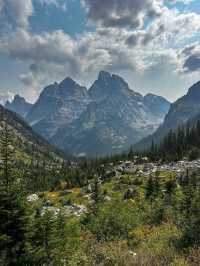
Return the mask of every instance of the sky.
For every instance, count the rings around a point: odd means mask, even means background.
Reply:
[[[81,84],[89,88],[98,75],[99,71],[103,70],[120,75],[129,83],[130,88],[142,94],[152,93],[164,96],[171,101],[175,100],[185,94],[190,86],[200,80],[200,0],[0,0],[0,98],[10,98],[14,94],[19,94],[32,102],[36,100],[43,88],[51,83],[58,82],[69,76]]]

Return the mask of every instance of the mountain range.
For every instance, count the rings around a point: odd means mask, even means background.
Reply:
[[[36,132],[60,149],[71,152],[74,156],[80,156],[84,155],[91,156],[100,156],[117,153],[125,150],[131,145],[152,133],[159,127],[170,107],[170,103],[162,97],[151,94],[145,96],[133,91],[125,81],[120,77],[101,70],[97,79],[89,89],[78,84],[75,81],[68,77],[61,82],[52,84],[44,88],[35,104],[31,106],[23,104],[23,109],[21,113]],[[20,114],[17,105],[12,104],[7,107]]]
[[[5,107],[21,115],[32,127],[35,131],[61,150],[66,151],[76,156],[103,156],[118,153],[126,150],[133,144],[135,150],[141,150],[148,149],[153,141],[158,144],[166,134],[172,129],[176,129],[179,125],[183,125],[189,122],[196,121],[200,116],[200,82],[196,83],[189,89],[187,94],[171,104],[163,97],[151,94],[143,95],[132,90],[123,78],[101,70],[97,79],[89,89],[80,85],[68,77],[60,83],[55,83],[44,88],[35,104],[28,104],[25,99],[17,95],[12,102],[7,102]]]

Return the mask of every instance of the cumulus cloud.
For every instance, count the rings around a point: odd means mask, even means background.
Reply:
[[[69,35],[64,33],[60,30],[49,33],[45,32],[40,34],[33,34],[29,32],[22,29],[20,29],[15,32],[7,35],[3,37],[0,47],[9,53],[12,58],[23,60],[28,60],[41,61],[61,63],[66,62],[66,60],[72,60],[71,63],[73,63],[71,56],[73,52],[74,46],[74,41]]]
[[[194,43],[184,47],[180,53],[179,56],[181,65],[180,70],[180,72],[184,73],[188,73],[192,74],[192,73],[196,72],[200,73],[200,44],[198,43]]]
[[[0,104],[3,105],[8,101],[12,101],[14,97],[14,93],[13,93],[9,91],[5,92],[0,92]]]
[[[26,89],[25,94],[24,92],[25,97],[31,101],[35,100],[42,89],[45,86],[51,83],[53,83],[57,80],[58,81],[62,79],[68,74],[71,74],[69,69],[67,69],[67,64],[66,66],[58,64],[52,63],[40,62],[36,63],[37,62],[30,64],[30,68],[28,73],[21,74],[19,78],[24,85],[25,85]]]
[[[5,1],[11,3],[6,8],[9,8],[9,14],[12,14],[11,10],[15,10],[15,17],[14,22],[17,26],[15,30],[3,35],[0,39],[0,51],[5,52],[13,59],[28,62],[30,65],[29,71],[20,75],[20,79],[25,85],[29,98],[35,98],[39,91],[43,86],[55,81],[60,80],[68,75],[86,85],[89,81],[94,79],[99,70],[104,69],[114,72],[120,73],[124,71],[135,77],[139,76],[147,80],[157,71],[159,77],[167,75],[176,76],[175,70],[177,66],[182,69],[182,72],[197,71],[199,67],[199,60],[198,49],[196,47],[185,47],[185,51],[179,49],[192,38],[196,35],[200,28],[200,15],[193,12],[189,12],[181,13],[177,8],[170,8],[164,4],[167,2],[175,3],[175,1],[165,0],[94,0],[82,0],[87,9],[88,19],[96,24],[96,31],[89,32],[85,32],[75,37],[70,36],[61,30],[49,32],[34,33],[29,31],[28,24],[29,18],[33,13],[33,6],[30,0],[4,0],[0,0],[0,16],[5,16]],[[53,5],[58,8],[62,8],[62,4],[67,3],[67,0],[39,0],[41,5]],[[15,2],[23,4],[20,10],[15,6]],[[21,23],[17,18],[21,18]],[[187,1],[181,1],[186,4]],[[20,11],[22,15],[19,16]]]
[[[164,0],[167,2],[174,4],[178,3],[189,4],[195,0]]]
[[[13,28],[19,27],[22,28],[27,28],[29,23],[28,22],[29,18],[33,13],[33,7],[32,0],[0,0],[0,14],[1,28],[7,27],[9,26]]]
[[[0,0],[0,13],[3,8],[4,4],[4,0]]]
[[[126,44],[129,46],[143,45],[144,46],[151,44],[152,45],[158,44],[164,48],[168,46],[168,47],[172,46],[180,45],[181,42],[186,42],[196,35],[200,29],[200,15],[193,12],[189,13],[181,13],[177,10],[165,8],[164,7],[162,16],[153,23],[148,26],[144,29],[140,30],[136,30],[130,34],[126,40]]]
[[[0,28],[1,28],[0,32],[1,32],[5,30],[7,31],[14,30],[18,28],[22,28],[24,29],[28,28],[29,24],[29,18],[33,15],[34,11],[34,0],[0,0]],[[61,10],[66,11],[67,7],[67,0],[35,0],[37,1],[42,5],[53,5],[58,8],[63,9]]]
[[[29,72],[24,74],[20,76],[20,80],[27,86],[34,88],[41,89],[43,84],[47,83],[54,80],[59,79],[67,74],[75,76],[74,73],[80,73],[80,62],[78,56],[76,56],[77,42],[73,39],[67,34],[62,31],[56,31],[49,33],[45,32],[40,34],[34,34],[27,31],[23,29],[19,29],[15,32],[5,35],[2,39],[0,43],[0,51],[4,51],[12,58],[16,60],[30,62],[30,68]]]
[[[162,11],[161,7],[162,7],[160,0],[125,0],[121,1],[117,0],[83,0],[83,4],[84,3],[88,10],[88,16],[90,20],[104,27],[120,27],[137,28],[142,26],[146,18],[151,19],[160,15]]]
[[[183,68],[187,70],[185,71],[192,71],[190,72],[196,71],[200,71],[200,51],[197,53],[195,53],[189,56],[186,60],[184,64]]]

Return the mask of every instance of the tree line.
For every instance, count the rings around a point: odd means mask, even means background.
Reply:
[[[167,161],[175,161],[183,159],[185,157],[190,160],[193,160],[199,158],[200,154],[200,121],[195,122],[191,127],[189,124],[186,126],[179,126],[178,129],[174,130],[171,129],[167,135],[164,138],[160,144],[155,144],[153,140],[152,143],[150,150],[146,154],[153,160],[157,160],[161,159]]]

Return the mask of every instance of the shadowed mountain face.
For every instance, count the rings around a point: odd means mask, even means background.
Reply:
[[[58,150],[48,143],[45,139],[41,137],[36,133],[33,130],[19,115],[7,109],[0,105],[0,131],[3,130],[4,124],[6,123],[11,133],[11,138],[12,144],[14,148],[13,156],[16,161],[30,162],[30,161],[35,159],[38,161],[44,161],[51,164],[51,165],[56,164],[61,164],[63,160],[63,156]]]
[[[32,104],[28,103],[24,98],[19,96],[20,95],[15,95],[15,96],[12,102],[8,101],[6,102],[5,106],[7,109],[12,111],[18,114],[23,117],[25,117],[30,110],[32,106]]]
[[[101,70],[97,79],[89,90],[79,85],[69,78],[66,79],[59,84],[56,83],[45,88],[41,94],[38,100],[33,106],[26,117],[26,119],[36,131],[58,147],[71,152],[76,155],[84,154],[88,156],[104,155],[119,152],[125,150],[130,146],[149,134],[153,133],[163,121],[165,115],[169,109],[170,103],[162,97],[150,94],[144,97],[130,89],[127,83],[120,77]]]
[[[82,112],[86,109],[89,99],[86,88],[79,85],[69,78],[67,78],[59,84],[56,83],[45,88],[41,94],[38,100],[31,109],[26,118],[26,119],[36,131],[49,140],[61,126],[70,124],[74,120],[78,118]]]
[[[153,135],[146,138],[136,145],[135,146],[136,149],[143,149],[148,147],[151,145],[152,141],[159,143],[162,139],[169,131],[171,129],[175,129],[179,126],[183,125],[190,121],[196,120],[200,112],[200,82],[199,82],[195,84],[188,90],[188,93],[179,99],[174,103],[172,104],[168,113],[165,118],[164,122],[162,124]]]
[[[128,148],[129,146],[155,130],[163,120],[165,113],[161,112],[155,113],[155,110],[151,111],[151,105],[148,101],[148,99],[130,89],[127,83],[121,78],[115,75],[111,75],[106,72],[100,72],[98,79],[94,83],[88,92],[91,101],[87,106],[86,110],[82,113],[78,119],[73,122],[67,127],[61,127],[51,141],[59,147],[64,147],[68,150],[72,150],[76,155],[85,154],[90,156],[103,155],[120,152]],[[162,98],[163,103],[168,111],[169,103]]]

